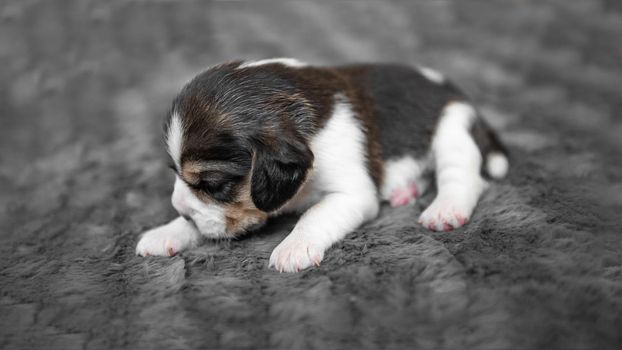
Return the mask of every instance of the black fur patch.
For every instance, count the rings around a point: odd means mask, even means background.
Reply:
[[[423,157],[429,152],[432,140],[443,108],[452,101],[468,101],[468,97],[449,81],[440,84],[431,81],[414,68],[406,66],[387,64],[348,66],[340,69],[357,85],[363,86],[371,103],[372,113],[372,121],[377,129],[384,159],[388,159],[408,154],[418,157]],[[478,113],[471,128],[470,132],[483,157],[482,168],[482,175],[489,177],[485,170],[486,155],[493,151],[507,155],[506,149],[483,118]]]
[[[438,84],[430,81],[412,67],[388,64],[377,65],[365,65],[363,70],[358,70],[351,77],[352,81],[365,87],[373,107],[373,121],[377,126],[383,157],[387,159],[408,154],[418,157],[427,154],[442,110],[450,101],[466,100],[466,97],[450,83]],[[353,71],[354,67],[350,68],[346,67],[346,71]]]
[[[253,172],[251,180],[251,197],[256,207],[261,210],[268,212],[278,209],[280,207],[296,193],[306,178],[308,170],[312,165],[314,157],[311,151],[305,143],[298,140],[288,140],[286,139],[279,142],[274,146],[261,145],[256,148],[256,154]]]
[[[475,120],[470,129],[470,134],[477,145],[483,160],[480,174],[485,178],[490,180],[492,178],[486,169],[486,161],[487,155],[493,152],[497,152],[503,154],[509,158],[509,154],[506,148],[500,141],[494,131],[482,117],[478,116]]]

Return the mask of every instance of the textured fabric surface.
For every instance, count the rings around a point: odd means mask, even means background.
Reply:
[[[15,1],[0,3],[0,349],[149,349],[153,348],[402,349],[406,348],[543,349],[622,348],[622,129],[622,8],[619,1],[340,1],[336,2],[236,1],[197,2],[191,1]],[[211,242],[173,258],[138,258],[133,255],[139,233],[175,217],[169,198],[173,182],[161,140],[161,122],[177,89],[203,67],[228,59],[291,56],[319,64],[371,61],[422,63],[445,72],[476,100],[513,154],[509,178],[491,185],[466,228],[449,233],[433,233],[418,226],[415,219],[434,196],[429,193],[413,207],[394,209],[383,207],[380,218],[351,234],[327,252],[321,267],[294,274],[280,274],[266,267],[270,252],[295,224],[296,217],[278,218],[257,234],[235,241]]]

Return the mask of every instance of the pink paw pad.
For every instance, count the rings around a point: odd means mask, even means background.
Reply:
[[[435,200],[421,215],[418,222],[430,230],[437,231],[451,231],[461,227],[468,223],[469,219],[468,214],[469,210],[460,208],[456,209],[455,204],[448,204],[442,201]]]
[[[165,248],[167,256],[172,257],[176,256],[178,252],[178,249],[176,249],[176,242],[173,241],[169,239],[169,240],[166,241]]]
[[[464,226],[467,222],[468,224],[468,218],[465,217],[460,215],[456,215],[456,218],[460,224],[460,226]]]
[[[458,223],[458,225],[455,225],[451,223],[447,222],[443,222],[443,231],[451,231],[457,228],[464,226],[468,221],[466,218],[458,214],[456,214],[455,219]]]
[[[391,196],[390,201],[390,205],[393,207],[398,207],[407,205],[413,202],[416,198],[418,194],[418,190],[416,184],[412,183],[411,185],[405,188],[401,188],[394,190]]]

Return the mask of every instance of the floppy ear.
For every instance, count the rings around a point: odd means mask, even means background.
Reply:
[[[262,211],[269,212],[277,209],[294,196],[304,181],[313,162],[314,156],[308,146],[303,142],[294,138],[278,142],[275,146],[259,145],[256,150],[251,181],[251,197],[256,207]]]

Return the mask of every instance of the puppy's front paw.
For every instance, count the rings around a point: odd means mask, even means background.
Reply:
[[[271,254],[269,266],[275,268],[281,272],[297,272],[314,265],[318,267],[323,258],[324,251],[308,240],[300,235],[290,234],[286,239],[277,246]]]
[[[181,251],[190,248],[196,244],[196,239],[182,230],[182,231],[175,230],[166,225],[145,232],[137,245],[136,250],[136,254],[142,256],[175,256]]]
[[[441,198],[437,197],[433,202],[421,215],[418,222],[431,230],[438,231],[450,231],[465,225],[469,220],[472,210],[469,205],[465,205],[459,198]]]

